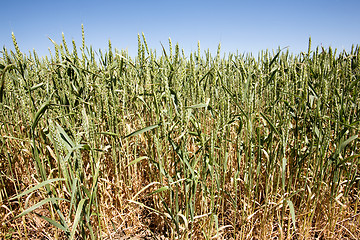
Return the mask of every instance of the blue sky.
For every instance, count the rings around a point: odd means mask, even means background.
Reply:
[[[173,43],[179,43],[180,47],[184,49],[186,54],[197,50],[197,42],[200,41],[201,49],[216,52],[218,44],[221,43],[223,53],[247,53],[252,52],[255,56],[261,50],[282,48],[288,46],[290,51],[296,54],[302,51],[307,51],[308,37],[312,38],[313,46],[333,47],[339,50],[349,50],[352,44],[360,44],[360,0],[328,0],[268,1],[254,0],[232,1],[223,0],[219,1],[191,1],[185,0],[179,1],[151,0],[115,1],[100,0],[58,1],[2,1],[0,20],[0,47],[13,48],[10,32],[14,32],[21,50],[25,52],[34,49],[41,55],[48,55],[48,48],[53,46],[48,37],[60,43],[62,31],[69,45],[73,38],[79,47],[81,43],[81,24],[84,24],[86,41],[86,45],[91,45],[96,49],[106,49],[109,38],[115,48],[128,50],[131,56],[135,56],[137,52],[137,33],[144,33],[150,48],[160,51],[162,42],[166,47],[170,36]]]

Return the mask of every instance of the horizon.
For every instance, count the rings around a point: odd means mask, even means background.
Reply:
[[[108,41],[111,41],[113,49],[124,50],[133,58],[137,55],[138,34],[144,33],[150,49],[156,50],[157,54],[162,52],[161,43],[168,50],[168,38],[172,40],[173,47],[178,42],[180,49],[184,49],[186,55],[197,51],[199,41],[202,53],[208,50],[212,53],[216,53],[219,44],[221,44],[221,55],[233,54],[237,53],[258,55],[262,51],[275,51],[286,48],[291,54],[299,54],[308,50],[308,43],[310,36],[312,40],[312,49],[319,47],[337,49],[338,53],[344,51],[350,51],[351,47],[359,44],[360,34],[360,28],[357,23],[360,22],[360,15],[356,12],[360,6],[360,2],[351,0],[345,1],[332,0],[328,1],[321,0],[315,1],[290,2],[282,0],[269,2],[265,1],[195,1],[184,1],[180,2],[163,0],[151,2],[142,0],[134,2],[106,1],[94,1],[64,1],[60,3],[41,1],[31,2],[23,1],[19,3],[7,2],[3,4],[4,9],[16,9],[16,11],[6,11],[0,18],[3,23],[0,27],[0,36],[2,40],[2,47],[13,50],[14,48],[11,37],[13,31],[20,49],[24,53],[35,50],[39,56],[49,56],[48,47],[53,52],[54,46],[48,37],[61,44],[63,32],[69,48],[73,39],[79,48],[82,40],[81,24],[85,27],[85,46],[92,46],[95,51],[108,49]],[[66,9],[54,12],[55,8]]]

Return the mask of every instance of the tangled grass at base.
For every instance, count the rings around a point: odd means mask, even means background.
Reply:
[[[112,49],[110,40],[108,50],[104,53],[85,46],[84,31],[82,46],[78,49],[73,40],[71,52],[64,38],[61,44],[54,43],[55,51],[40,59],[35,52],[22,53],[17,45],[14,35],[15,52],[3,49],[0,61],[0,136],[0,239],[44,238],[63,239],[118,239],[122,236],[146,235],[155,239],[325,239],[332,238],[360,239],[359,198],[359,155],[360,59],[358,46],[352,48],[350,53],[321,48],[312,49],[310,40],[308,52],[294,55],[285,50],[261,52],[257,57],[247,54],[229,54],[222,57],[219,49],[215,56],[201,50],[185,55],[178,44],[164,48],[159,56],[147,46],[144,36],[139,37],[137,57],[133,59],[125,52]]]

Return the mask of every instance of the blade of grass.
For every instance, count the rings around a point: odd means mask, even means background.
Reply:
[[[87,200],[88,199],[81,199],[78,205],[75,216],[73,224],[72,229],[70,236],[70,240],[71,240],[75,239],[75,235],[77,227],[78,223],[79,224],[84,205]]]
[[[136,136],[145,132],[147,132],[160,126],[162,125],[160,124],[154,124],[156,125],[152,125],[141,129],[133,132],[125,136],[124,138],[133,137],[131,136]]]
[[[39,184],[20,194],[16,196],[9,199],[9,201],[11,201],[15,199],[19,198],[32,192],[49,184],[53,182],[61,181],[65,181],[67,179],[61,178],[56,178],[54,179],[50,179]]]
[[[45,199],[36,204],[29,208],[25,210],[14,218],[16,219],[25,215],[35,210],[40,207],[49,202],[56,201],[68,201],[67,199],[61,198],[49,198]]]

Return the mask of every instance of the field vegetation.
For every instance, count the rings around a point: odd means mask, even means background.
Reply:
[[[308,50],[295,55],[284,49],[262,51],[256,57],[251,54],[222,54],[219,47],[215,55],[201,49],[186,55],[178,44],[164,44],[160,53],[149,48],[143,35],[138,37],[138,56],[132,58],[124,51],[114,50],[109,40],[107,52],[97,51],[85,45],[84,31],[80,48],[73,42],[68,46],[64,36],[60,44],[53,41],[54,49],[41,59],[35,52],[22,53],[13,34],[14,52],[3,47],[0,65],[0,239],[126,239],[129,235],[150,239],[360,239],[359,196],[360,172],[359,166],[360,54],[358,46],[353,46],[349,52],[320,47],[312,48],[310,39]]]

